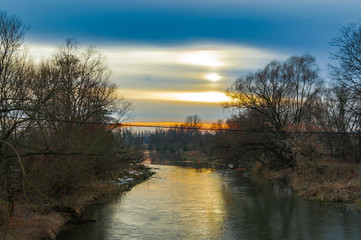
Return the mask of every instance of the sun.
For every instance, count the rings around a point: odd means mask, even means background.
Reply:
[[[213,82],[216,82],[220,80],[221,78],[221,76],[216,73],[210,73],[206,75],[205,76],[204,78]]]

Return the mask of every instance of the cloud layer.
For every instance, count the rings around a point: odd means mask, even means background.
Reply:
[[[272,59],[282,60],[291,55],[309,53],[316,56],[322,68],[327,63],[329,54],[332,49],[328,43],[337,33],[340,26],[356,21],[360,16],[361,0],[307,0],[303,1],[265,0],[200,0],[196,1],[190,0],[177,1],[163,0],[106,0],[102,1],[88,0],[67,0],[57,1],[35,0],[14,0],[10,1],[0,0],[2,9],[18,16],[31,28],[25,39],[30,46],[31,53],[37,58],[49,56],[55,47],[63,43],[66,38],[74,38],[84,45],[93,45],[107,57],[109,66],[112,72],[112,81],[118,85],[120,93],[133,102],[136,109],[136,120],[165,120],[177,118],[182,115],[180,120],[189,114],[200,114],[202,118],[215,120],[222,117],[222,111],[218,104],[224,91],[240,75],[261,68]]]

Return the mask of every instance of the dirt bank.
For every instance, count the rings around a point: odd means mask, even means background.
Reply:
[[[143,165],[138,166],[125,170],[122,175],[107,181],[98,181],[90,180],[88,185],[81,189],[69,193],[58,199],[56,203],[51,206],[43,206],[45,209],[35,209],[22,197],[17,200],[13,216],[0,229],[0,239],[11,240],[27,240],[50,239],[55,239],[57,234],[64,229],[65,224],[69,222],[77,222],[88,221],[83,218],[83,213],[86,207],[101,197],[110,194],[120,194],[131,189],[133,186],[146,180],[153,174],[149,168]]]

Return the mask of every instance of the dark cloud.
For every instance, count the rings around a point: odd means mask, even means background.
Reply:
[[[311,50],[320,48],[325,49],[329,40],[336,32],[340,24],[357,19],[361,5],[356,1],[322,1],[318,3],[294,1],[223,1],[187,1],[166,1],[162,0],[150,1],[137,0],[133,1],[67,1],[36,1],[15,0],[2,4],[2,8],[23,18],[31,27],[30,38],[58,40],[73,37],[83,42],[119,42],[146,43],[158,45],[169,44],[178,44],[188,42],[201,41],[230,42],[272,48]]]

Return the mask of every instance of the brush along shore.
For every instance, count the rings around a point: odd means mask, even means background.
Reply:
[[[96,200],[107,195],[118,195],[129,190],[134,186],[148,179],[154,174],[149,167],[142,164],[133,164],[130,168],[117,173],[117,175],[111,176],[105,181],[99,181],[95,179],[89,179],[89,184],[77,190],[72,191],[62,196],[58,199],[43,205],[40,209],[35,209],[23,196],[18,198],[14,214],[7,223],[2,225],[0,229],[0,239],[13,240],[27,240],[50,239],[55,239],[57,234],[65,228],[65,223],[79,223],[88,221],[83,216],[84,210]]]
[[[277,171],[271,171],[260,164],[256,164],[253,168],[253,174],[256,175],[266,177],[270,179],[285,182],[302,197],[306,199],[323,203],[343,203],[352,204],[361,211],[361,164],[342,163],[324,160],[315,165],[310,165],[300,166],[294,170],[288,169]]]

